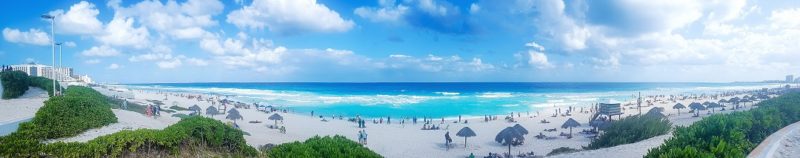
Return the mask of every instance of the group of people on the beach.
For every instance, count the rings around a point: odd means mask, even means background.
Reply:
[[[358,131],[358,138],[359,143],[363,145],[367,145],[367,136],[368,136],[365,130],[363,129]]]
[[[148,104],[146,108],[144,109],[146,114],[146,116],[151,117],[151,116],[154,117],[160,116],[161,107],[157,105],[154,105]]]

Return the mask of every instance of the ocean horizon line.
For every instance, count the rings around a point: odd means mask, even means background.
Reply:
[[[623,83],[627,84],[634,83],[639,83],[643,84],[650,83],[673,83],[677,84],[686,83],[713,83],[717,84],[734,83],[767,83],[769,82],[757,81],[742,81],[720,82],[703,81],[691,82],[687,82],[681,81],[677,82],[663,81],[638,81],[634,82],[624,81],[540,81],[533,82],[515,81],[451,81],[419,81],[421,82],[413,81],[409,82],[401,81],[396,82],[392,81],[380,81],[372,82],[368,81],[360,82],[348,82],[314,81],[301,81],[295,82],[291,81],[261,82],[252,82],[242,81],[244,82],[233,81],[229,82],[225,81],[218,82],[149,82],[127,83],[105,83],[103,84],[116,85],[137,85],[160,84],[195,84],[202,83],[206,84],[219,83],[227,83],[225,84],[234,83],[265,83],[269,84],[274,83],[304,83],[327,84],[363,84],[386,83],[453,83]]]

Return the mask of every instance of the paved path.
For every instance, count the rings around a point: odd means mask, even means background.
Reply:
[[[800,122],[797,122],[787,126],[772,134],[759,144],[747,157],[754,158],[784,158],[797,157],[797,155],[800,155]]]

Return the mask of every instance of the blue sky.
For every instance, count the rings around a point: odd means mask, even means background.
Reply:
[[[64,65],[75,68],[77,74],[87,74],[102,82],[134,83],[157,82],[258,82],[291,81],[357,82],[482,81],[512,81],[687,82],[719,82],[782,79],[785,74],[800,74],[800,1],[720,0],[716,1],[668,0],[639,1],[635,0],[603,1],[571,0],[513,0],[509,1],[471,0],[438,1],[424,0],[370,0],[356,1],[312,0],[219,0],[135,1],[10,1],[0,7],[3,39],[0,43],[0,64],[16,64],[31,61],[50,64],[50,22],[39,18],[43,14],[56,15],[56,40],[64,43]]]

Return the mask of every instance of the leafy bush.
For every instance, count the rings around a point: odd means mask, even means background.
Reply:
[[[635,115],[633,116],[624,118],[620,120],[611,122],[611,124],[605,129],[603,134],[598,137],[598,139],[594,139],[585,149],[596,149],[637,142],[643,140],[668,133],[671,128],[671,124],[668,119],[660,116],[652,115]]]
[[[182,107],[178,106],[173,106],[175,105],[169,107],[169,109],[171,109],[181,111],[189,111],[189,109],[187,108]]]
[[[304,142],[295,142],[283,144],[271,148],[268,152],[268,156],[272,158],[283,158],[287,157],[296,158],[306,158],[329,157],[344,158],[342,157],[374,158],[381,157],[381,156],[357,143],[342,136],[336,136],[331,137],[329,136],[322,137],[316,136],[307,140]]]
[[[21,71],[8,71],[0,73],[0,82],[3,86],[2,99],[9,99],[16,98],[23,95],[27,91],[29,87],[29,82],[27,74]]]
[[[554,149],[549,153],[548,152],[547,156],[551,156],[561,154],[571,153],[581,151],[580,149],[576,149],[567,147],[562,147]]]
[[[145,129],[141,129],[133,131],[122,131],[110,135],[102,136],[85,143],[66,143],[58,142],[44,146],[42,152],[47,155],[59,157],[102,157],[106,156],[115,157],[122,157],[140,154],[146,155],[153,154],[163,157],[167,155],[183,154],[187,154],[191,155],[192,152],[186,152],[182,153],[182,151],[211,151],[216,153],[231,154],[236,157],[245,156],[256,156],[258,153],[255,148],[248,146],[245,142],[242,131],[230,127],[219,121],[213,119],[201,117],[190,117],[183,120],[162,130]]]
[[[48,92],[49,96],[53,97],[53,89],[54,89],[52,80],[44,77],[36,76],[30,76],[32,77],[28,77],[30,82],[30,86],[40,88]],[[57,81],[56,83],[56,87],[60,87],[60,85]]]
[[[800,121],[800,93],[790,93],[782,96],[761,102],[757,104],[759,108],[748,111],[743,111],[720,115],[715,115],[707,117],[687,127],[678,127],[673,133],[673,137],[665,141],[665,143],[658,147],[650,150],[645,157],[651,158],[690,157],[744,157],[762,141],[771,134],[785,126],[795,122]]]
[[[111,110],[108,104],[90,96],[74,94],[75,95],[69,95],[53,97],[45,101],[45,105],[39,109],[30,123],[36,126],[28,126],[36,128],[29,128],[19,127],[23,131],[29,130],[33,131],[35,138],[46,139],[75,136],[86,130],[100,127],[117,122],[117,118]]]
[[[131,131],[127,130],[96,138],[85,143],[72,142],[70,143],[58,142],[50,144],[41,144],[36,140],[25,138],[16,133],[11,136],[0,138],[0,154],[7,157],[164,157],[181,154],[185,157],[196,157],[200,154],[214,154],[210,157],[250,157],[259,155],[257,151],[245,143],[242,131],[230,127],[219,121],[202,117],[190,117],[168,127],[163,130],[143,129]]]

